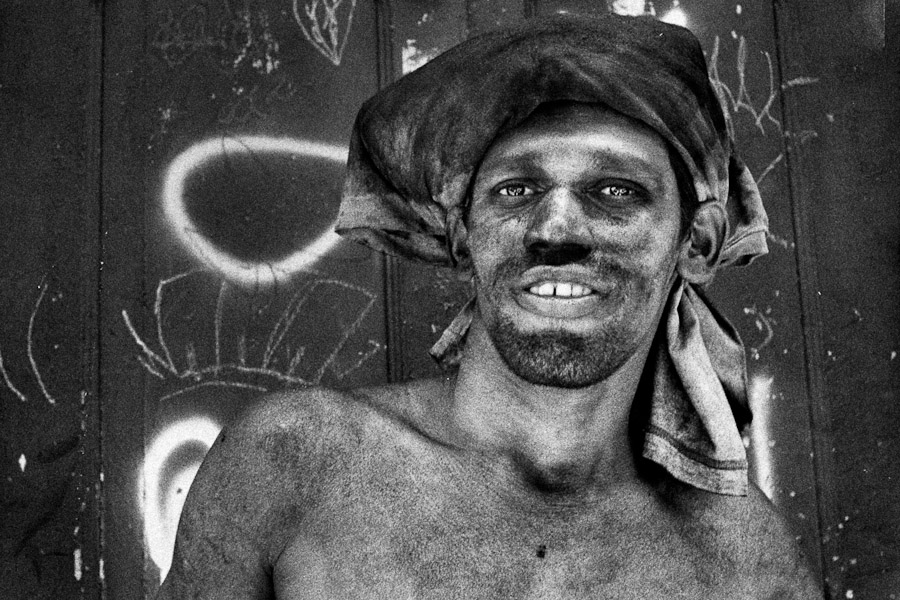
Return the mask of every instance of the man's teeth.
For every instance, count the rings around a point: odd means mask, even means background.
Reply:
[[[529,288],[530,293],[540,296],[550,297],[554,296],[559,297],[567,297],[576,298],[586,296],[592,293],[591,289],[582,285],[573,283],[558,283],[547,282],[536,285]]]

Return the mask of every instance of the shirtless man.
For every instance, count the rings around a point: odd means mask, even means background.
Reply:
[[[364,106],[355,131],[340,227],[381,248],[429,260],[437,253],[420,234],[428,228],[407,213],[410,229],[401,235],[378,220],[407,211],[352,207],[363,198],[415,205],[423,185],[447,214],[432,226],[445,237],[449,260],[472,273],[476,300],[439,343],[441,355],[458,350],[459,365],[443,378],[344,392],[321,389],[290,391],[264,400],[223,431],[198,473],[183,511],[172,567],[158,598],[401,599],[713,598],[822,599],[781,519],[758,490],[748,486],[737,424],[742,371],[732,379],[724,359],[728,329],[695,291],[730,254],[736,263],[755,253],[726,234],[721,182],[708,161],[729,161],[730,149],[703,132],[725,130],[703,90],[697,103],[713,117],[697,118],[696,104],[670,114],[671,99],[644,92],[638,109],[602,91],[596,101],[579,86],[606,88],[597,74],[561,89],[540,72],[529,82],[508,68],[523,55],[521,40],[542,65],[547,56],[573,55],[557,43],[596,44],[590,36],[623,36],[643,53],[661,31],[679,52],[686,34],[658,23],[604,19],[586,24],[584,20],[560,17],[463,45]],[[756,233],[761,211],[752,178],[738,170],[730,175],[729,201],[741,202],[743,237]],[[614,78],[621,92],[690,79],[674,68],[636,83]],[[534,97],[526,109],[494,110],[504,102],[521,103],[521,93],[504,93],[507,75]],[[472,122],[461,125],[441,107],[468,103]],[[481,149],[467,135],[484,135],[490,142]],[[457,77],[439,92],[430,84]],[[490,132],[482,119],[504,122]],[[405,153],[405,161],[391,161],[392,151]],[[671,51],[653,58],[669,65]],[[574,67],[551,66],[557,75]],[[606,53],[627,54],[620,45]]]

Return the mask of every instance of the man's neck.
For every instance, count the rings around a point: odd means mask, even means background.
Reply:
[[[489,454],[498,454],[526,484],[541,491],[554,492],[579,491],[634,480],[636,476],[635,460],[629,438],[629,414],[647,354],[647,348],[643,348],[607,379],[588,387],[572,389],[533,385],[512,373],[493,345],[477,317],[468,334],[465,351],[453,393],[451,414],[455,427],[470,444]]]

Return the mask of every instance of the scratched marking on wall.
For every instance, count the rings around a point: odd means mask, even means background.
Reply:
[[[771,114],[779,93],[772,57],[768,51],[759,51],[765,61],[767,73],[767,91],[763,100],[755,100],[748,89],[747,76],[750,55],[747,39],[739,35],[734,67],[734,72],[737,78],[736,87],[725,82],[720,72],[721,38],[715,35],[712,50],[709,57],[709,71],[710,81],[717,95],[725,113],[730,136],[735,137],[733,118],[741,112],[749,114],[756,128],[765,136],[769,131],[766,126],[774,127],[776,132],[781,133],[781,121]],[[818,78],[808,77],[797,77],[780,86],[785,89],[800,86],[811,85],[818,82]]]
[[[271,12],[263,8],[252,8],[246,3],[240,9],[233,9],[229,0],[210,1],[190,4],[179,11],[168,10],[162,13],[150,43],[152,49],[172,70],[195,60],[208,67],[202,74],[207,82],[218,81],[209,87],[211,105],[219,104],[218,123],[244,125],[251,120],[261,120],[268,116],[273,105],[294,97],[296,93],[296,82],[281,68],[285,61],[283,43],[277,36],[279,31],[296,31],[288,10]],[[201,71],[201,66],[193,64],[179,72],[193,81]],[[151,137],[147,146],[152,148],[167,132],[165,126]],[[173,98],[158,109],[164,114],[175,115]],[[300,35],[288,37],[299,39]]]
[[[765,71],[767,75],[766,91],[761,99],[753,97],[749,89],[747,73],[750,66],[750,54],[748,42],[744,36],[737,36],[737,46],[734,65],[734,76],[737,81],[730,84],[725,81],[722,74],[723,67],[721,56],[722,49],[721,38],[715,35],[712,50],[708,58],[710,81],[718,97],[724,112],[729,135],[735,137],[735,119],[742,114],[749,116],[755,129],[763,136],[772,133],[782,135],[782,123],[771,113],[778,108],[776,102],[780,92],[771,55],[766,51],[759,52],[765,62]],[[784,160],[784,151],[776,154],[756,176],[757,185],[761,185],[767,178]],[[817,78],[800,76],[784,83],[780,89],[787,89],[819,83]],[[806,143],[818,135],[813,131],[803,131],[795,133],[784,133],[798,146]],[[785,249],[794,248],[793,242],[770,231],[767,235],[768,240]]]
[[[172,231],[189,251],[208,266],[218,271],[230,281],[247,286],[271,285],[287,277],[310,268],[321,256],[333,248],[340,239],[331,225],[310,244],[277,261],[249,261],[241,259],[218,246],[204,235],[193,221],[185,206],[185,189],[187,177],[215,160],[224,160],[236,155],[292,154],[301,156],[321,158],[339,164],[346,163],[347,150],[340,146],[294,139],[256,136],[214,138],[195,144],[176,157],[170,164],[165,177],[163,192],[163,208]]]
[[[56,404],[56,400],[47,388],[34,355],[34,329],[37,316],[48,289],[45,277],[38,286],[39,292],[28,321],[26,344],[26,352],[33,378],[41,393],[42,398],[52,405]],[[7,389],[24,402],[28,400],[26,396],[13,382],[5,366],[3,358],[2,351],[0,351],[0,374]]]
[[[720,37],[716,35],[709,60],[709,69],[710,79],[727,117],[745,111],[751,115],[757,128],[764,136],[767,132],[766,125],[773,125],[779,132],[781,128],[781,122],[770,113],[777,98],[777,87],[775,81],[775,75],[771,55],[765,51],[761,51],[768,68],[768,92],[766,98],[760,102],[754,101],[747,87],[746,75],[748,63],[748,49],[747,42],[744,36],[739,36],[736,57],[737,90],[733,91],[732,87],[724,82],[719,72]],[[734,137],[734,127],[730,117],[728,121],[729,133]]]
[[[127,311],[122,311],[123,322],[140,351],[136,358],[149,374],[175,388],[160,399],[167,400],[194,390],[209,387],[237,388],[263,392],[295,385],[317,385],[328,374],[339,380],[354,372],[383,347],[377,342],[369,339],[366,348],[349,359],[342,356],[348,341],[355,334],[376,301],[375,295],[359,286],[335,279],[315,275],[303,282],[289,298],[285,306],[268,325],[268,333],[261,342],[249,329],[257,330],[263,328],[253,312],[260,309],[243,308],[243,314],[232,314],[227,323],[223,315],[230,307],[229,292],[232,287],[226,279],[220,281],[217,297],[210,312],[212,340],[190,337],[175,349],[170,339],[184,332],[169,331],[166,325],[174,322],[176,306],[167,307],[166,292],[176,284],[191,285],[191,279],[204,276],[200,271],[182,273],[160,281],[157,287],[153,311],[155,339],[141,334]],[[347,322],[333,328],[328,347],[318,347],[315,352],[309,352],[301,330],[300,317],[309,318],[320,312],[310,307],[316,296],[329,295],[340,299],[339,307]],[[196,322],[201,318],[195,314],[191,322],[191,331],[202,331],[202,325]],[[329,328],[320,326],[318,334]]]
[[[217,56],[221,70],[234,69],[246,64],[261,74],[269,74],[278,69],[281,63],[279,56],[280,44],[271,31],[271,18],[265,9],[253,11],[246,7],[233,11],[228,0],[224,0],[218,11],[212,10],[205,4],[192,4],[176,15],[171,9],[165,11],[149,46],[156,50],[171,68],[180,65],[197,54],[205,53]],[[216,12],[224,13],[216,18],[211,15]]]
[[[345,47],[348,40],[356,6],[356,0],[293,0],[293,14],[307,41],[319,52],[336,66],[340,65]]]
[[[294,98],[297,93],[297,87],[293,81],[283,74],[276,79],[274,86],[264,86],[257,83],[248,90],[240,86],[232,88],[234,98],[222,107],[218,113],[217,120],[220,124],[230,125],[235,124],[244,125],[253,120],[260,120],[269,116],[270,107],[274,105]]]

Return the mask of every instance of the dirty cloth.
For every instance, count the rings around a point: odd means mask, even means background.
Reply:
[[[680,157],[690,174],[699,201],[723,203],[730,222],[717,266],[741,265],[766,252],[767,218],[753,177],[734,152],[724,115],[709,79],[700,44],[688,30],[644,17],[558,15],[528,20],[516,26],[479,35],[450,50],[378,93],[362,106],[354,126],[337,232],[382,251],[447,267],[461,262],[469,188],[480,161],[498,135],[524,121],[540,104],[556,101],[601,103],[653,128]],[[642,456],[661,465],[679,480],[708,491],[736,495],[747,494],[747,460],[740,432],[750,422],[744,349],[733,327],[714,310],[695,283],[679,279],[673,288],[646,369],[653,369]],[[457,359],[475,308],[470,302],[431,350],[438,360],[448,364]]]

